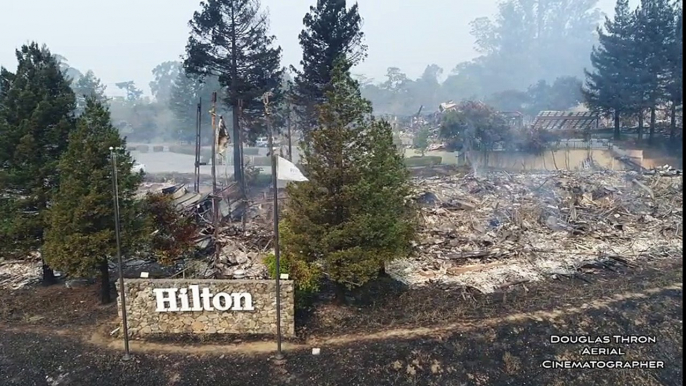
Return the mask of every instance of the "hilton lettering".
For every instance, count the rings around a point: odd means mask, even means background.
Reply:
[[[191,285],[187,288],[175,288],[153,289],[156,299],[156,312],[223,311],[247,311],[254,310],[251,293],[234,293],[230,294],[223,292],[215,294],[211,294],[209,288],[203,288],[201,292],[198,285]]]

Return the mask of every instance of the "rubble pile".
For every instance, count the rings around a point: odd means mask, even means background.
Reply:
[[[0,289],[5,290],[16,290],[39,283],[41,279],[42,267],[40,260],[32,259],[26,259],[24,260],[0,261]]]
[[[230,225],[223,228],[218,238],[219,252],[217,259],[212,260],[208,274],[216,278],[233,279],[267,279],[268,275],[266,267],[262,260],[270,248],[273,249],[272,240],[273,232],[266,227],[258,223],[246,224],[245,231],[238,226]]]
[[[505,172],[493,172],[487,175],[442,176],[417,179],[417,185],[422,191],[416,198],[422,209],[423,224],[414,257],[391,262],[385,269],[390,275],[411,286],[432,283],[454,284],[472,287],[482,292],[490,292],[507,285],[539,280],[546,277],[574,276],[586,268],[632,265],[642,260],[658,259],[682,255],[682,205],[683,183],[681,171],[656,170],[651,173],[596,171],[512,174]]]

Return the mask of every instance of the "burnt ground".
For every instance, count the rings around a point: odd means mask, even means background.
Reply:
[[[59,286],[4,292],[0,308],[0,385],[413,385],[681,385],[683,372],[682,263],[678,261],[631,269],[627,272],[600,271],[584,276],[584,280],[567,280],[527,283],[490,295],[475,294],[467,290],[442,288],[409,291],[384,279],[354,294],[356,300],[349,306],[335,306],[326,301],[318,301],[309,313],[301,313],[298,326],[300,342],[286,352],[287,363],[279,367],[270,361],[270,354],[249,350],[250,342],[230,346],[215,343],[211,354],[200,351],[191,343],[187,346],[172,343],[164,350],[135,345],[133,362],[121,362],[121,350],[114,350],[107,337],[95,342],[89,336],[111,323],[116,316],[116,306],[99,306],[97,286],[69,289]],[[608,357],[581,356],[582,345],[550,344],[550,335],[651,335],[658,340],[653,344],[597,344],[592,346],[622,348],[626,354],[609,358],[620,360],[663,360],[666,368],[660,370],[636,369],[555,370],[541,368],[541,362],[548,359],[594,360]],[[322,355],[312,356],[310,347],[321,347]]]

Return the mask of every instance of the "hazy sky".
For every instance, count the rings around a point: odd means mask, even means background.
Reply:
[[[152,68],[163,61],[178,60],[184,49],[189,30],[187,23],[200,2],[195,0],[0,0],[5,5],[0,16],[0,64],[12,70],[16,68],[14,49],[29,41],[47,44],[51,51],[67,58],[70,65],[84,72],[90,69],[108,86],[108,93],[120,95],[114,83],[131,79],[148,94]],[[367,60],[354,71],[378,80],[382,79],[389,66],[399,67],[411,77],[418,77],[428,64],[435,63],[448,72],[457,64],[475,57],[469,22],[478,17],[493,15],[497,8],[497,0],[403,0],[358,0],[360,12],[364,20],[363,28],[369,48]],[[297,37],[302,28],[302,17],[317,0],[262,0],[262,5],[269,10],[272,31],[283,50],[283,64],[299,64],[301,52]],[[599,0],[599,8],[611,14],[615,0]]]

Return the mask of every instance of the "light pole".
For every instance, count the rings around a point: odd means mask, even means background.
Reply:
[[[275,260],[276,276],[275,280],[276,290],[276,322],[277,352],[275,358],[277,364],[281,364],[285,361],[282,351],[281,314],[280,272],[280,256],[279,233],[279,220],[278,197],[277,157],[274,145],[273,133],[271,125],[269,99],[271,92],[265,92],[262,97],[268,133],[269,133],[268,139],[269,153],[271,156],[271,161],[273,189],[273,224],[275,256]]]
[[[119,286],[120,290],[119,295],[121,299],[121,309],[123,334],[125,354],[122,359],[126,361],[130,359],[129,342],[125,294],[123,275],[123,263],[121,253],[120,230],[119,200],[118,193],[117,166],[116,152],[114,147],[109,147],[112,162],[113,174],[113,195],[115,215],[115,231],[117,255],[118,264]]]

